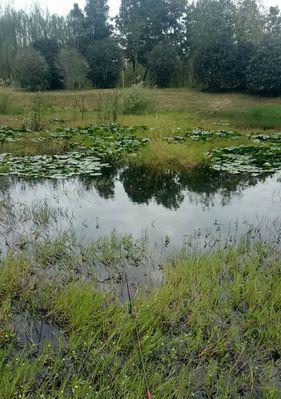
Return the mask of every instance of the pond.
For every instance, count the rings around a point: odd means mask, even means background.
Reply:
[[[122,234],[133,234],[134,238],[146,234],[150,243],[172,248],[180,247],[191,236],[204,247],[213,233],[221,240],[236,241],[253,226],[258,227],[267,237],[275,234],[274,230],[279,228],[278,219],[280,215],[281,195],[281,186],[278,174],[257,176],[231,175],[208,170],[197,170],[178,173],[170,171],[157,172],[146,167],[127,167],[122,168],[105,168],[101,176],[90,178],[75,177],[62,180],[37,179],[31,180],[8,177],[1,177],[1,194],[11,199],[19,206],[46,202],[50,207],[62,209],[70,213],[74,230],[85,244],[110,233],[115,229]],[[62,229],[66,227],[62,221]]]

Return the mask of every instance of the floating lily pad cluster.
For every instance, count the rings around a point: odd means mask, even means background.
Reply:
[[[0,126],[0,143],[11,142],[15,142],[21,138],[23,132],[21,129],[17,128],[12,128],[5,126]]]
[[[102,167],[107,166],[101,163],[100,159],[94,156],[91,150],[83,152],[73,152],[63,155],[55,155],[53,156],[45,155],[18,157],[13,156],[10,154],[4,154],[0,156],[0,175],[13,175],[18,177],[47,178],[54,178],[58,179],[70,177],[78,175],[95,176],[100,175]]]
[[[259,142],[266,143],[271,143],[281,145],[281,132],[277,132],[279,133],[276,133],[269,135],[260,134],[248,136],[252,139],[259,143]]]
[[[198,129],[193,129],[195,130],[186,132],[184,136],[178,136],[166,137],[165,139],[170,143],[178,143],[188,141],[188,140],[198,142],[208,142],[216,140],[225,139],[236,139],[241,137],[241,134],[236,132],[226,130],[214,131],[210,131]]]
[[[108,124],[110,125],[92,126],[74,129],[70,128],[64,128],[52,133],[48,133],[41,137],[36,137],[31,140],[34,142],[43,143],[48,140],[73,140],[72,146],[80,149],[79,151],[66,153],[65,155],[47,155],[25,156],[21,157],[10,154],[4,154],[0,155],[0,174],[5,175],[9,174],[21,177],[30,177],[39,178],[43,177],[52,178],[63,178],[78,175],[96,176],[101,173],[101,168],[105,166],[104,162],[120,159],[123,154],[129,154],[134,153],[139,150],[141,146],[147,144],[148,140],[136,137],[136,132],[145,129],[144,127],[127,128],[116,124]],[[79,140],[79,138],[87,135],[87,140]],[[16,128],[14,134],[21,133]]]
[[[264,173],[270,173],[275,172],[281,169],[281,147],[273,146],[268,147],[264,146],[246,146],[242,145],[237,147],[231,147],[215,149],[209,154],[212,160],[211,169],[226,172],[230,174],[249,173],[256,175]]]

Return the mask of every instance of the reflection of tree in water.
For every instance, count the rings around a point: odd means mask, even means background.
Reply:
[[[158,203],[170,209],[177,209],[184,199],[184,195],[182,192],[182,187],[177,173],[170,171],[164,171],[160,173],[147,167],[139,166],[141,167],[130,167],[126,169],[121,173],[120,178],[127,194],[132,201],[139,204],[148,203],[153,199]]]
[[[202,204],[207,207],[212,206],[216,195],[221,197],[221,205],[225,205],[229,203],[233,195],[241,195],[242,191],[248,187],[256,184],[260,181],[264,181],[266,177],[257,177],[241,175],[233,175],[223,174],[205,169],[200,169],[181,172],[163,171],[156,171],[143,166],[129,167],[122,172],[119,179],[123,182],[124,188],[127,194],[132,201],[138,203],[148,203],[152,200],[170,209],[178,209],[183,201],[186,193],[192,202],[198,204]]]
[[[7,195],[9,194],[9,190],[10,188],[11,182],[9,178],[10,177],[5,176],[1,176],[0,179],[0,194],[3,195]]]
[[[115,167],[104,168],[101,176],[91,177],[83,177],[75,178],[77,183],[76,189],[77,195],[83,196],[83,193],[90,191],[94,188],[102,198],[107,199],[114,198],[115,192],[115,182],[119,174],[120,179],[129,198],[134,202],[139,204],[148,203],[153,200],[169,209],[178,209],[186,195],[192,203],[209,207],[214,205],[216,200],[223,206],[228,204],[233,196],[241,196],[243,192],[247,187],[256,185],[259,181],[265,181],[268,175],[256,177],[247,175],[232,175],[220,173],[206,169],[191,170],[182,172],[164,171],[157,171],[148,167],[142,166],[133,166],[119,170]],[[37,185],[41,185],[45,183],[47,179],[21,179],[9,177],[4,177],[0,179],[0,194],[5,196],[9,195],[10,187],[15,183],[20,183],[20,190],[29,190]],[[48,184],[54,189],[59,189],[68,192],[68,184],[72,179],[65,180],[48,180]]]
[[[98,193],[102,198],[107,199],[114,198],[115,192],[115,181],[116,177],[118,174],[118,169],[115,167],[107,167],[102,169],[102,175],[94,178],[87,178],[85,177],[80,179],[83,184],[83,188],[86,190],[90,190],[94,187]]]
[[[220,200],[220,205],[224,206],[228,205],[233,197],[236,196],[241,197],[244,190],[251,186],[255,186],[257,183],[265,181],[268,176],[261,176],[257,177],[255,176],[238,174],[236,175],[232,175],[224,173],[221,173],[207,169],[198,169],[184,173],[180,173],[179,180],[184,190],[188,190],[187,194],[192,202],[197,204],[201,204],[207,207],[214,206],[215,196],[219,196]]]

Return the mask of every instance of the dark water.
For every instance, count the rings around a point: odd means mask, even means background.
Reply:
[[[219,231],[221,235],[239,236],[247,231],[250,225],[263,226],[272,233],[281,215],[281,186],[278,175],[257,177],[236,175],[224,175],[204,170],[183,173],[167,172],[158,173],[144,167],[130,167],[119,170],[115,168],[105,169],[103,176],[91,179],[78,178],[58,181],[50,180],[27,180],[8,178],[1,178],[1,192],[18,204],[32,205],[45,201],[49,206],[66,210],[72,215],[73,227],[85,244],[109,233],[114,229],[121,233],[132,234],[138,238],[143,232],[147,234],[151,242],[168,242],[173,246],[180,245],[186,237],[197,232],[197,237],[204,239],[206,230],[211,233]]]

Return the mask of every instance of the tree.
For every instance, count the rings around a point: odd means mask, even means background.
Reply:
[[[151,53],[149,58],[150,60],[149,69],[152,77],[157,86],[162,87],[168,87],[171,83],[174,76],[175,75],[180,64],[180,61],[176,50],[170,44],[165,42],[161,42],[154,47]]]
[[[46,90],[49,86],[49,80],[50,76],[48,63],[37,51],[30,47],[28,47],[20,51],[17,56],[16,63],[16,78],[22,88],[33,91],[40,90]]]
[[[223,40],[213,43],[206,48],[201,50],[194,59],[193,70],[194,79],[198,86],[203,90],[217,91],[237,88],[239,85],[236,74],[237,48],[230,40],[221,41]]]
[[[115,87],[119,79],[122,66],[122,54],[120,49],[116,42],[111,39],[105,39],[93,43],[89,50],[88,56],[88,60],[90,67],[90,71],[89,76],[94,86],[98,88],[106,88]]]
[[[85,87],[87,83],[87,76],[89,71],[89,67],[86,61],[82,55],[78,53],[76,49],[63,49],[60,53],[57,60],[57,65],[63,78],[63,82],[64,88],[72,90],[75,89],[81,89]]]
[[[150,64],[150,56],[153,49],[157,44],[163,41],[167,41],[176,45],[180,48],[184,49],[186,36],[184,30],[183,20],[186,10],[186,0],[122,0],[119,16],[117,20],[117,25],[121,35],[121,42],[125,51],[125,55],[131,62],[133,66],[134,74],[136,81],[136,70],[139,63],[146,68],[145,78]]]
[[[253,93],[265,95],[281,95],[281,43],[279,37],[267,37],[261,45],[257,47],[256,51],[250,62],[247,72],[247,86],[249,91]]]
[[[191,6],[189,10],[188,23],[187,29],[190,34],[191,44],[191,50],[194,55],[198,54],[202,48],[204,49],[222,41],[228,41],[229,43],[233,42],[236,35],[235,29],[236,23],[236,8],[232,0],[199,0]]]
[[[87,54],[87,50],[89,46],[91,37],[90,36],[90,30],[87,26],[86,19],[82,11],[77,3],[75,3],[67,18],[68,27],[69,31],[69,35],[68,42],[69,46],[75,49],[79,52],[85,56]]]
[[[110,26],[108,23],[108,14],[109,8],[107,4],[107,0],[87,0],[85,8],[86,18],[86,22],[90,32],[92,35],[94,41],[102,40],[108,37],[110,33]]]
[[[46,39],[41,39],[33,42],[32,47],[41,54],[41,56],[45,58],[49,66],[49,71],[50,75],[49,86],[50,89],[62,89],[62,77],[58,68],[56,62],[60,49],[58,42],[54,39]]]
[[[270,7],[269,12],[266,18],[266,27],[267,33],[271,34],[272,35],[281,37],[281,12],[279,8],[277,7]]]

